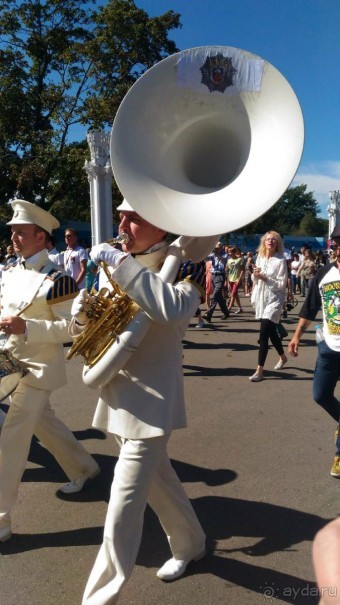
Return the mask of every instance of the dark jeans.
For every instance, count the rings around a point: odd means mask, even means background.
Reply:
[[[333,395],[340,375],[340,352],[336,352],[329,348],[325,341],[318,343],[318,353],[313,382],[313,400],[317,403],[339,424],[339,418],[340,408],[338,399]],[[340,455],[340,436],[339,434],[336,445],[336,455]]]
[[[223,296],[223,287],[225,280],[225,275],[221,274],[216,275],[212,274],[212,280],[214,288],[214,291],[210,301],[209,309],[207,315],[211,318],[214,311],[218,303],[223,315],[228,316],[229,314],[225,298]]]
[[[260,345],[258,357],[258,365],[264,366],[269,348],[269,338],[273,345],[280,356],[283,355],[284,351],[281,340],[278,334],[277,329],[277,324],[268,319],[261,319],[260,330],[260,334],[259,343]]]
[[[292,286],[293,294],[296,294],[296,288],[298,287],[301,293],[301,282],[300,277],[297,277],[297,275],[292,275]]]
[[[302,275],[301,276],[301,294],[302,296],[306,296],[311,278],[307,278]]]

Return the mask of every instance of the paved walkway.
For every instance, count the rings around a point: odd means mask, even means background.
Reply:
[[[184,344],[184,368],[189,428],[172,434],[170,452],[174,466],[185,486],[208,536],[209,556],[190,567],[185,577],[171,584],[162,583],[155,576],[156,569],[170,556],[166,540],[152,512],[147,510],[142,544],[136,568],[120,600],[121,605],[252,605],[272,603],[311,604],[318,602],[310,553],[312,539],[318,529],[339,513],[339,481],[329,476],[334,447],[332,440],[334,424],[311,399],[311,383],[316,353],[312,329],[307,333],[298,358],[290,360],[286,368],[280,372],[272,370],[278,359],[274,350],[269,351],[265,381],[253,385],[248,379],[256,367],[258,330],[248,298],[243,298],[245,312],[222,322],[215,313],[212,324],[201,330],[195,329],[196,319],[188,329]],[[43,447],[34,441],[20,492],[19,502],[13,514],[14,539],[1,546],[1,576],[0,605],[80,605],[83,589],[100,544],[116,450],[111,437],[90,428],[97,394],[84,387],[81,380],[81,361],[77,359],[67,364],[69,385],[52,395],[58,413],[95,456],[104,471],[85,492],[68,498],[56,497],[56,490],[64,480],[63,474]],[[290,334],[295,330],[297,307],[284,323]]]

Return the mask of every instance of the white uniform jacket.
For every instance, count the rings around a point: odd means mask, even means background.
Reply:
[[[21,316],[26,322],[26,333],[22,335],[12,335],[7,339],[6,347],[29,371],[21,382],[40,389],[53,390],[65,384],[66,378],[63,343],[69,341],[68,327],[71,315],[72,300],[78,294],[78,289],[73,279],[68,276],[49,260],[47,251],[43,250],[26,261],[26,268],[19,262],[2,271],[1,284],[1,317],[17,315],[26,305],[31,304]]]
[[[139,347],[132,355],[122,370],[104,387],[100,391],[100,397],[94,419],[94,426],[107,430],[124,438],[141,439],[154,437],[169,433],[174,429],[186,427],[186,420],[182,363],[182,340],[190,319],[194,314],[200,303],[199,279],[190,281],[180,281],[174,285],[165,283],[155,273],[160,267],[166,248],[135,258],[129,256],[113,273],[113,278],[118,284],[153,320],[151,327]],[[141,263],[147,264],[148,268],[143,267]]]

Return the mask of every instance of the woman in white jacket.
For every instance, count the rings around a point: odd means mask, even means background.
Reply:
[[[254,287],[252,292],[251,301],[255,309],[255,317],[261,321],[260,328],[258,363],[256,372],[248,379],[253,382],[259,382],[263,380],[263,371],[269,347],[269,339],[279,355],[279,360],[274,369],[282,369],[287,361],[281,341],[277,331],[285,299],[285,294],[287,283],[287,264],[283,255],[284,247],[280,235],[274,231],[269,231],[261,239],[253,275]]]

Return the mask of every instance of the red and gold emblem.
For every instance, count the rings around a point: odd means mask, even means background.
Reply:
[[[231,58],[225,57],[220,53],[213,57],[212,56],[208,57],[203,65],[200,69],[202,76],[201,82],[209,88],[210,92],[218,91],[223,93],[226,89],[234,84],[233,78],[237,70],[233,67]]]

